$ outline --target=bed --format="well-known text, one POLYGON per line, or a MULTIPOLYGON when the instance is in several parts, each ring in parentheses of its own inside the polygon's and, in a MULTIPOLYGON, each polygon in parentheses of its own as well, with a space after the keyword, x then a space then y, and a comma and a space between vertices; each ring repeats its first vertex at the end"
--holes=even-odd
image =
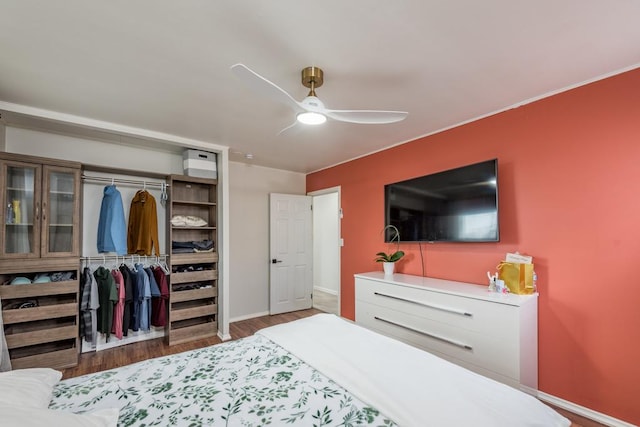
MULTIPOLYGON (((51 425, 57 425, 50 417, 60 414, 70 417, 84 417, 78 425, 117 426, 190 426, 225 425, 236 426, 291 425, 314 426, 450 426, 467 425, 492 427, 501 426, 570 426, 569 421, 531 396, 479 375, 418 349, 368 330, 334 315, 320 314, 311 317, 264 329, 247 338, 57 382, 52 377, 49 407, 27 411, 31 420, 41 415, 51 425)), ((11 410, 1 408, 3 425, 11 410)), ((17 425, 29 425, 15 415, 17 425)), ((70 427, 75 420, 65 421, 70 427)))

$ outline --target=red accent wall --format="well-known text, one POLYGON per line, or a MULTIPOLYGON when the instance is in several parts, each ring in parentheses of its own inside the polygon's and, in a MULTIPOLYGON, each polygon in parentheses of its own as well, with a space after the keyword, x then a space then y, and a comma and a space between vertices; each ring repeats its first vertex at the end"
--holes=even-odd
MULTIPOLYGON (((384 184, 498 157, 499 213, 501 241, 497 243, 450 243, 422 244, 426 276, 485 284, 487 270, 492 271, 507 251, 519 251, 533 256, 538 279, 539 298, 539 390, 630 423, 640 424, 640 286, 640 94, 640 68, 511 110, 318 172, 307 175, 307 192, 341 185, 342 233, 345 242, 341 256, 341 307, 343 316, 354 319, 354 273, 382 269, 373 260, 376 252, 389 249, 381 233, 384 223, 384 184)), ((408 254, 395 266, 398 272, 422 275, 420 248, 417 243, 402 243, 401 248, 408 254)))

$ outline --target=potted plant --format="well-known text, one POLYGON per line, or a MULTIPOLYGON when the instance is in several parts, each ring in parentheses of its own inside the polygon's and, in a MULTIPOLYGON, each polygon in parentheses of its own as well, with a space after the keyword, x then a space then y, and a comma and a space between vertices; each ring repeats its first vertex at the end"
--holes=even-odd
POLYGON ((395 233, 390 241, 391 244, 395 239, 396 243, 396 251, 387 253, 385 252, 378 252, 374 261, 383 263, 383 268, 385 275, 392 275, 394 271, 395 262, 399 260, 404 256, 404 252, 399 249, 400 239, 398 230, 395 226, 391 225, 386 225, 382 231, 383 235, 387 229, 392 229, 395 233))

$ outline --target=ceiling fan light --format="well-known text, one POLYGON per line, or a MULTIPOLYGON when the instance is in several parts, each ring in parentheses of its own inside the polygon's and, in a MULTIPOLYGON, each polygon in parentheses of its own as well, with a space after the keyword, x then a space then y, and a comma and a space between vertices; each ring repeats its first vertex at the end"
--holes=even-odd
POLYGON ((325 123, 327 119, 325 115, 317 112, 313 112, 309 111, 310 112, 299 113, 296 117, 297 121, 304 124, 311 125, 317 125, 325 123))

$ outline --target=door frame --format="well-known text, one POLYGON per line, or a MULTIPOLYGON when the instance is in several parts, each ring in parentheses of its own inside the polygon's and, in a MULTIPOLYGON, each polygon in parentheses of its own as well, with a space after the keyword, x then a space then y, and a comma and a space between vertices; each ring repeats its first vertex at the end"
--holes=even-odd
MULTIPOLYGON (((334 193, 337 193, 338 211, 337 213, 338 217, 338 234, 337 238, 338 244, 337 250, 339 254, 337 258, 338 266, 338 295, 337 293, 338 301, 338 312, 341 316, 341 295, 342 291, 341 284, 341 250, 344 245, 341 230, 341 222, 343 215, 341 205, 341 185, 327 188, 308 192, 307 195, 312 197, 334 193)), ((312 222, 315 221, 315 211, 312 211, 312 222)), ((314 264, 313 269, 321 267, 314 264)), ((314 242, 317 236, 313 236, 314 242)))

